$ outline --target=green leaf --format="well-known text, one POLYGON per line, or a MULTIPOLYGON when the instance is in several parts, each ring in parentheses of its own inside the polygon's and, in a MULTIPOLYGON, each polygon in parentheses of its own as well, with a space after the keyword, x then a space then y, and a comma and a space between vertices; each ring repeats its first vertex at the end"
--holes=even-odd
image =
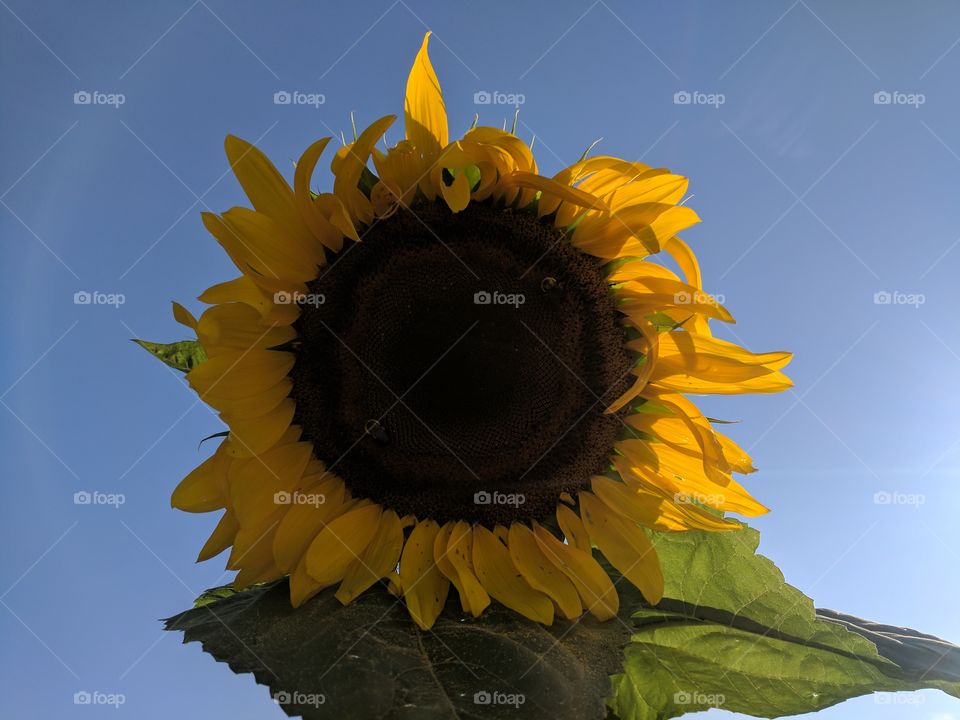
POLYGON ((559 620, 549 628, 534 623, 495 603, 478 619, 463 615, 454 596, 430 632, 417 629, 402 603, 381 587, 375 587, 347 606, 339 604, 331 587, 298 609, 291 608, 287 581, 240 592, 167 619, 165 629, 184 631, 184 642, 200 641, 204 650, 239 673, 252 672, 257 681, 270 687, 272 695, 289 715, 312 719, 325 718, 437 720, 490 718, 580 720, 602 720, 609 713, 604 702, 611 692, 610 675, 621 668, 621 649, 629 638, 630 627, 624 622, 637 607, 624 606, 622 619, 600 623, 588 617, 576 623, 559 620))
POLYGON ((172 368, 185 372, 189 371, 207 359, 205 352, 197 340, 186 340, 165 344, 146 341, 138 339, 132 340, 172 368))
POLYGON ((665 599, 656 608, 640 607, 633 617, 638 627, 625 649, 624 672, 615 677, 611 708, 623 720, 662 720, 714 707, 769 718, 814 711, 866 693, 937 687, 953 694, 960 692, 960 648, 919 633, 875 625, 827 611, 816 611, 811 600, 787 583, 772 561, 755 554, 760 537, 754 529, 746 528, 732 533, 701 533, 653 534, 653 540, 666 571, 665 599))
POLYGON ((230 585, 225 585, 206 589, 194 602, 194 607, 198 608, 235 595, 238 592, 230 585))
POLYGON ((417 720, 511 718, 603 719, 609 710, 625 720, 664 720, 715 706, 759 717, 777 717, 813 711, 869 692, 937 688, 960 695, 960 648, 933 637, 815 608, 809 598, 787 584, 773 562, 757 554, 758 532, 746 528, 730 533, 652 533, 666 572, 666 599, 654 608, 644 603, 638 591, 602 560, 622 596, 620 617, 602 624, 586 616, 578 622, 559 621, 545 629, 494 603, 478 620, 460 613, 454 593, 431 632, 414 626, 401 602, 378 586, 345 607, 327 589, 298 610, 290 607, 286 580, 235 593, 228 587, 205 592, 195 607, 166 621, 167 630, 184 632, 184 642, 200 641, 208 654, 267 686, 286 714, 311 719, 336 718, 417 720))

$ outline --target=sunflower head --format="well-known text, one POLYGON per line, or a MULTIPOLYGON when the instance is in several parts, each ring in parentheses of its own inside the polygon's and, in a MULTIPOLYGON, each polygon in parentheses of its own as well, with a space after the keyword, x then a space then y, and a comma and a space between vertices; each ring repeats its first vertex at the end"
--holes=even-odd
POLYGON ((540 176, 530 148, 512 132, 476 126, 451 143, 438 81, 427 54, 428 32, 405 88, 405 138, 384 152, 374 147, 396 118, 380 118, 332 157, 333 193, 313 193, 311 176, 330 138, 311 144, 296 164, 292 187, 256 147, 231 135, 226 154, 253 207, 203 215, 204 224, 236 265, 240 276, 207 289, 198 299, 211 306, 197 319, 177 304, 174 317, 194 330, 207 358, 187 374, 189 384, 230 428, 217 450, 175 488, 172 504, 189 512, 223 511, 221 520, 199 555, 202 561, 229 549, 237 587, 288 576, 294 606, 332 585, 344 604, 385 578, 421 628, 431 627, 454 585, 464 611, 478 617, 493 599, 542 624, 588 612, 603 620, 617 614, 619 595, 594 554, 594 547, 653 604, 663 596, 662 572, 647 531, 724 531, 738 526, 723 511, 752 516, 766 511, 732 476, 754 471, 747 453, 713 427, 686 395, 781 391, 791 384, 781 370, 791 357, 783 352, 755 354, 711 335, 709 320, 733 322, 727 310, 703 290, 697 259, 677 234, 699 221, 682 203, 688 180, 668 171, 608 156, 587 156, 551 177, 540 176), (652 260, 658 255, 671 258, 679 274, 652 260))

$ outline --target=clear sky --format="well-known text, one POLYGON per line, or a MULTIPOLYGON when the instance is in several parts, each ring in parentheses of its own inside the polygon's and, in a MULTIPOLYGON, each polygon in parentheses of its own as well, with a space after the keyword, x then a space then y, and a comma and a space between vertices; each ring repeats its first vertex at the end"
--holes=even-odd
MULTIPOLYGON (((685 235, 700 255, 708 291, 722 295, 740 323, 717 332, 757 350, 791 349, 795 391, 774 396, 709 399, 708 414, 744 421, 731 429, 762 470, 746 483, 774 511, 759 521, 763 551, 819 605, 960 640, 956 608, 960 493, 960 331, 956 277, 960 268, 960 91, 960 8, 949 2, 762 0, 735 3, 507 2, 232 3, 221 0, 139 3, 2 0, 0 10, 0 124, 3 140, 0 219, 3 351, 0 355, 0 454, 2 469, 0 592, 0 715, 7 717, 280 717, 266 690, 160 630, 159 619, 186 607, 203 588, 223 583, 222 557, 199 567, 191 563, 216 518, 170 511, 169 492, 201 458, 196 442, 222 427, 179 378, 127 341, 132 336, 169 341, 183 336, 170 317, 170 299, 188 303, 208 285, 231 277, 228 261, 201 226, 199 212, 245 203, 222 152, 228 131, 257 142, 283 169, 316 137, 348 131, 350 110, 361 125, 401 109, 406 74, 426 27, 437 34, 430 51, 446 96, 452 135, 466 129, 477 111, 483 123, 499 125, 512 107, 474 104, 476 92, 523 94, 519 133, 535 141, 541 169, 550 175, 602 136, 598 151, 668 167, 691 178, 691 200, 704 222, 685 235), (84 690, 125 695, 121 709, 74 706, 73 693, 84 690), (123 505, 75 505, 75 492, 122 493, 123 505), (322 94, 323 104, 274 104, 275 92, 322 94), (123 304, 74 304, 77 292, 123 294, 123 304)), ((866 697, 823 712, 822 718, 960 719, 960 702, 930 691, 881 705, 866 697)))

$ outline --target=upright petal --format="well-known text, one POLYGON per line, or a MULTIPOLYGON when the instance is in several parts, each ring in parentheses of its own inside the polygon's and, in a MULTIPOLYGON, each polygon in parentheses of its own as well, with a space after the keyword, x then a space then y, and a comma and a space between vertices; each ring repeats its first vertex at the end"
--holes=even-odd
POLYGON ((439 82, 428 55, 428 43, 431 33, 427 32, 409 75, 406 88, 405 109, 406 138, 413 142, 423 158, 423 171, 427 170, 448 142, 447 116, 439 82))

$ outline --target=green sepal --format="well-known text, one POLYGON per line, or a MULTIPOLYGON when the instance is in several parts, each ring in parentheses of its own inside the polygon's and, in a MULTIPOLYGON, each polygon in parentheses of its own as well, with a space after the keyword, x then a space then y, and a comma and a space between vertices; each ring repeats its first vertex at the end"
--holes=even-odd
POLYGON ((156 343, 138 339, 133 339, 133 341, 170 367, 185 372, 189 372, 208 358, 198 340, 184 340, 171 343, 156 343))

